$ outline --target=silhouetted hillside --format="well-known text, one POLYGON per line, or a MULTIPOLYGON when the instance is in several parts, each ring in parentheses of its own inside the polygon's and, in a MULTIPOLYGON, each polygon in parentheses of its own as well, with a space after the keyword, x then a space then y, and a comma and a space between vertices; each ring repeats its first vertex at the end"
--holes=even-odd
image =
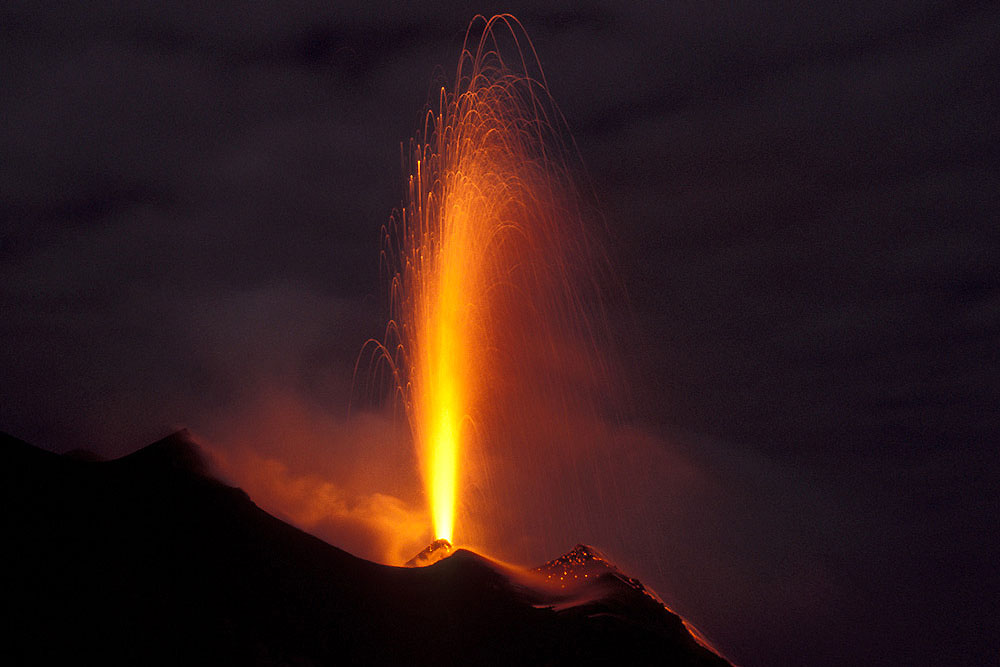
POLYGON ((0 500, 3 508, 1 530, 8 558, 3 585, 6 607, 13 613, 5 652, 11 664, 65 663, 386 664, 633 664, 722 665, 729 664, 696 643, 678 618, 612 567, 572 596, 528 585, 494 562, 464 550, 425 568, 391 568, 357 558, 264 513, 244 493, 211 477, 198 448, 186 432, 179 432, 121 459, 103 462, 53 454, 0 434, 0 500))

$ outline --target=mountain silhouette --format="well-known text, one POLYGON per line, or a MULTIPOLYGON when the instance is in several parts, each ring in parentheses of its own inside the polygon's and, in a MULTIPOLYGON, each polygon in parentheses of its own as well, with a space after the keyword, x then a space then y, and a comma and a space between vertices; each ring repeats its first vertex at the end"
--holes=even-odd
POLYGON ((729 665, 693 637, 681 620, 635 580, 626 576, 590 547, 581 546, 533 571, 519 571, 461 548, 427 567, 397 568, 364 561, 266 514, 244 492, 213 478, 200 448, 184 430, 120 459, 57 455, 0 433, 0 529, 8 558, 2 576, 9 638, 4 650, 10 664, 99 664, 428 665, 449 662, 478 665, 729 665))

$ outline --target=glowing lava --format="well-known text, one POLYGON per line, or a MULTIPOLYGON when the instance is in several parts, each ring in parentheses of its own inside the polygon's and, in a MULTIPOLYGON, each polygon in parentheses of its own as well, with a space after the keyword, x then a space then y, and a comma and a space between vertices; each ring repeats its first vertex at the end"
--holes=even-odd
POLYGON ((390 305, 392 316, 384 342, 375 344, 390 367, 413 434, 437 538, 454 542, 456 517, 463 513, 459 501, 476 450, 498 441, 501 422, 511 423, 515 396, 531 401, 532 392, 546 392, 546 382, 530 375, 539 367, 538 358, 558 358, 570 337, 588 329, 578 285, 568 267, 571 259, 586 262, 587 239, 568 166, 572 160, 561 116, 551 99, 530 41, 514 17, 505 14, 488 20, 477 16, 468 30, 452 92, 441 89, 438 107, 426 112, 422 132, 410 144, 406 201, 383 230, 384 258, 391 274, 390 305), (516 56, 508 62, 500 54, 507 43, 516 56))

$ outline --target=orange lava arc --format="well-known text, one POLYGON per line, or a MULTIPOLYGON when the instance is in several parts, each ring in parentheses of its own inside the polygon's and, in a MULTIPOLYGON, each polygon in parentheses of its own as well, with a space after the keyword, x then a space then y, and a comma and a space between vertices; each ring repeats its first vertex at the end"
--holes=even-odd
POLYGON ((499 419, 502 404, 529 380, 533 354, 554 354, 567 328, 546 324, 580 320, 579 287, 567 265, 587 243, 569 168, 570 160, 563 120, 550 96, 532 45, 514 16, 500 15, 488 20, 477 16, 468 29, 452 91, 442 88, 437 108, 426 112, 421 133, 410 142, 407 158, 409 168, 404 205, 383 229, 383 256, 392 277, 390 291, 391 318, 384 341, 376 344, 389 364, 413 434, 437 539, 454 540, 466 459, 475 448, 489 446, 491 420, 499 419), (508 45, 515 56, 507 61, 501 54, 508 45))

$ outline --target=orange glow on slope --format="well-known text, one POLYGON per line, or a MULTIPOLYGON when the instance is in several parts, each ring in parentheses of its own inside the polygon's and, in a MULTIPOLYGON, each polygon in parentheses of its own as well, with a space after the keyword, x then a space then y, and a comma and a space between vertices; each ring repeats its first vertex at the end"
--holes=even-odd
POLYGON ((574 280, 567 269, 568 257, 584 257, 579 248, 587 244, 570 175, 562 118, 549 95, 530 42, 515 18, 502 14, 487 21, 477 16, 467 33, 452 92, 441 89, 438 108, 426 112, 422 132, 410 144, 407 189, 404 206, 383 230, 383 258, 391 274, 390 303, 392 317, 383 342, 372 341, 389 367, 409 420, 434 525, 434 537, 454 542, 463 489, 472 474, 469 462, 497 437, 498 422, 511 416, 503 410, 531 384, 534 391, 544 391, 544 383, 530 379, 537 357, 558 357, 568 331, 588 328, 574 280), (509 63, 501 56, 502 44, 509 43, 516 57, 509 63), (471 46, 473 29, 482 29, 477 45, 471 46), (574 322, 569 327, 549 326, 549 322, 574 322))

